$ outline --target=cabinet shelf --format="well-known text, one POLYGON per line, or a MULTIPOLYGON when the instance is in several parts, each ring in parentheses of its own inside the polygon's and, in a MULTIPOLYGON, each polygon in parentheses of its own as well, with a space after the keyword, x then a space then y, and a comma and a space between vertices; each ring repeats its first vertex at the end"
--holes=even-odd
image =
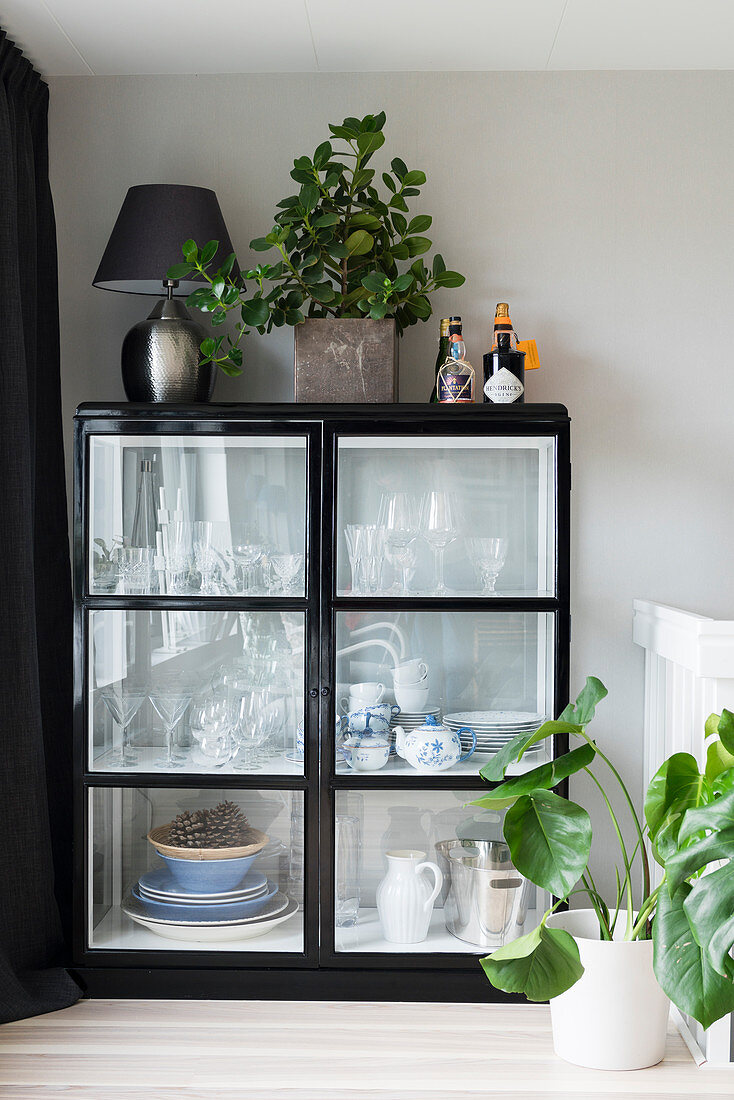
POLYGON ((112 906, 95 927, 93 938, 93 949, 116 952, 147 951, 154 953, 170 951, 191 953, 222 952, 243 954, 302 953, 304 949, 303 922, 303 912, 296 913, 291 918, 262 936, 244 940, 200 943, 196 941, 166 939, 134 922, 117 906, 112 906))
MULTIPOLYGON (((335 945, 337 952, 347 954, 384 954, 395 955, 446 954, 482 956, 490 953, 495 948, 475 946, 452 935, 445 927, 443 909, 433 909, 427 939, 421 942, 412 944, 397 944, 384 939, 376 908, 360 908, 356 925, 335 929, 335 945)), ((528 909, 523 930, 531 929, 539 923, 542 913, 528 909)))

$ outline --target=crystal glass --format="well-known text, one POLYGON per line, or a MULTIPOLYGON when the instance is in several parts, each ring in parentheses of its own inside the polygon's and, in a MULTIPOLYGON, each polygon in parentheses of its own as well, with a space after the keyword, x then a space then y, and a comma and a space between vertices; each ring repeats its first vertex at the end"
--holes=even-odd
POLYGON ((121 547, 117 556, 121 589, 122 593, 130 595, 152 592, 155 550, 145 547, 121 547))
POLYGON ((114 721, 121 729, 121 743, 120 750, 112 753, 109 762, 112 767, 130 767, 137 763, 137 758, 130 750, 128 731, 132 721, 138 712, 146 696, 145 690, 128 687, 124 682, 122 682, 103 688, 101 693, 103 701, 114 721))
POLYGON ((266 727, 262 719, 262 707, 259 687, 238 695, 233 702, 233 721, 232 734, 239 751, 234 766, 235 771, 249 772, 262 769, 262 765, 257 762, 255 752, 266 738, 266 727))
POLYGON ((446 547, 456 540, 458 529, 458 509, 454 494, 443 491, 431 491, 423 498, 420 517, 420 533, 433 552, 435 585, 432 594, 443 597, 448 592, 444 577, 444 554, 446 547))
POLYGON ((197 521, 194 525, 194 533, 193 546, 196 568, 201 577, 201 595, 214 595, 218 593, 215 584, 215 578, 218 566, 219 557, 213 543, 213 523, 209 521, 197 521))
POLYGON ((363 533, 364 529, 363 525, 351 524, 346 526, 344 531, 352 577, 352 594, 357 595, 362 594, 363 588, 363 578, 362 561, 365 550, 363 533))
POLYGON ((165 571, 166 593, 170 595, 185 594, 191 590, 191 577, 193 524, 177 521, 163 525, 161 533, 165 571))
POLYGON ((303 559, 303 554, 276 554, 271 556, 270 560, 273 568, 282 585, 283 592, 289 594, 295 591, 296 586, 295 582, 302 565, 303 559))
POLYGON ((337 814, 335 821, 335 921, 336 927, 350 927, 356 925, 359 913, 360 899, 360 821, 355 815, 337 814))
POLYGON ((505 563, 508 545, 508 539, 500 537, 470 537, 467 541, 469 553, 482 584, 482 595, 491 595, 495 593, 496 580, 505 563))
POLYGON ((225 691, 210 691, 194 699, 189 714, 189 727, 202 756, 215 767, 222 767, 232 758, 233 746, 231 737, 233 720, 231 703, 225 691))
POLYGON ((402 576, 402 595, 408 592, 410 570, 414 568, 416 559, 414 545, 419 529, 419 511, 416 497, 410 493, 399 491, 383 494, 381 499, 378 520, 378 526, 385 529, 385 546, 394 564, 400 569, 402 576))
POLYGON ((178 754, 174 754, 174 731, 191 703, 193 695, 185 688, 183 680, 173 680, 158 683, 151 691, 149 697, 152 705, 163 723, 166 736, 166 755, 154 761, 157 768, 168 770, 177 769, 183 766, 183 758, 178 754))
POLYGON ((264 541, 257 527, 252 524, 239 524, 234 527, 232 537, 232 555, 236 564, 237 578, 239 591, 246 595, 256 591, 256 568, 261 563, 265 550, 264 541))

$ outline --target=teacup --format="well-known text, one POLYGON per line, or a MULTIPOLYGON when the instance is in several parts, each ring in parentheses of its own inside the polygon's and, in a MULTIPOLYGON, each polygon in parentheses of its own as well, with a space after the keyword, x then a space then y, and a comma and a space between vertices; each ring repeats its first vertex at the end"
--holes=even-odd
POLYGON ((386 689, 384 684, 377 682, 364 682, 349 686, 349 695, 340 700, 341 708, 348 712, 356 711, 366 706, 377 705, 382 701, 386 689))
POLYGON ((393 679, 395 685, 414 685, 426 680, 429 670, 429 668, 425 661, 419 658, 414 658, 395 666, 392 671, 393 679))
POLYGON ((358 733, 366 731, 384 733, 388 731, 392 717, 400 712, 400 706, 383 703, 363 707, 346 715, 344 721, 351 732, 358 733))
POLYGON ((425 712, 428 706, 429 690, 428 685, 400 685, 396 684, 394 691, 396 701, 400 707, 401 711, 414 714, 425 712))

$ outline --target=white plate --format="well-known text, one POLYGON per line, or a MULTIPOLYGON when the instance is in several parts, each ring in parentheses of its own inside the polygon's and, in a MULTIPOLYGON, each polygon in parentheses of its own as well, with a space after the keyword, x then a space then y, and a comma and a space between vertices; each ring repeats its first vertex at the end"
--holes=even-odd
POLYGON ((128 894, 121 906, 124 912, 133 919, 137 919, 164 925, 193 929, 229 927, 250 924, 276 916, 288 906, 290 900, 283 892, 277 891, 256 916, 237 920, 221 921, 195 921, 169 920, 150 916, 139 901, 132 894, 128 894))
POLYGON ((164 922, 142 916, 128 907, 128 902, 135 902, 132 898, 128 897, 121 908, 136 923, 164 938, 205 943, 235 941, 254 938, 265 935, 278 925, 291 918, 298 910, 298 903, 278 893, 273 900, 284 897, 285 903, 277 913, 268 915, 264 913, 255 918, 238 922, 222 923, 217 925, 207 924, 191 924, 164 922))
POLYGON ((538 727, 544 720, 544 715, 530 712, 498 711, 478 711, 476 712, 457 712, 445 715, 444 720, 464 725, 476 724, 486 726, 514 727, 532 725, 537 722, 538 727))

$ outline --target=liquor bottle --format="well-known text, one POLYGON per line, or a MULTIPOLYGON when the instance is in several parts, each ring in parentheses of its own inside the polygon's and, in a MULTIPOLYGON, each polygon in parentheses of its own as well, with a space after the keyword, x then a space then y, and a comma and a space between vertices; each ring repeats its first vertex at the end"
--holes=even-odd
POLYGON ((466 350, 461 331, 461 324, 454 323, 450 327, 450 346, 449 353, 438 372, 437 381, 438 403, 474 403, 475 370, 466 358, 466 350))
POLYGON ((507 303, 498 303, 495 313, 492 350, 483 356, 484 377, 483 398, 484 402, 501 403, 524 403, 525 352, 518 349, 518 341, 509 316, 509 307, 507 303))
POLYGON ((451 334, 452 325, 455 331, 461 332, 461 317, 455 316, 451 316, 453 317, 441 319, 440 324, 440 332, 438 352, 434 372, 434 384, 430 399, 431 403, 438 403, 438 374, 441 367, 445 362, 450 350, 451 334))

